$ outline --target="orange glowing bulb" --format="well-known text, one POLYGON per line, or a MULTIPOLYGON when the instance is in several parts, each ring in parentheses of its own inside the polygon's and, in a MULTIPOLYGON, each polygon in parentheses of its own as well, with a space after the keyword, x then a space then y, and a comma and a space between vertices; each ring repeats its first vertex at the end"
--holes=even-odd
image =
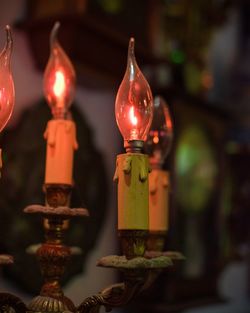
POLYGON ((149 154, 150 158, 151 165, 154 166, 159 167, 163 164, 164 160, 169 153, 171 148, 173 137, 173 126, 171 117, 166 103, 162 97, 156 96, 154 100, 154 112, 153 119, 145 145, 145 151, 149 154))
POLYGON ((75 90, 75 84, 76 78, 75 71, 71 62, 66 54, 58 42, 57 35, 60 24, 57 22, 54 26, 51 33, 50 42, 51 48, 50 57, 47 65, 45 70, 44 79, 44 93, 47 100, 52 110, 53 117, 55 118, 63 119, 67 117, 67 113, 74 98, 75 90))
POLYGON ((8 121, 12 113, 14 105, 15 96, 14 85, 11 71, 10 66, 10 62, 13 46, 13 44, 10 27, 7 24, 6 29, 6 42, 5 46, 0 55, 0 132, 4 128, 8 121))
POLYGON ((140 70, 137 64, 134 53, 134 38, 131 38, 129 43, 128 52, 127 68, 124 77, 120 86, 116 97, 115 108, 116 120, 120 131, 123 136, 125 142, 128 142, 136 140, 143 141, 145 140, 152 120, 153 108, 153 98, 149 84, 140 70))

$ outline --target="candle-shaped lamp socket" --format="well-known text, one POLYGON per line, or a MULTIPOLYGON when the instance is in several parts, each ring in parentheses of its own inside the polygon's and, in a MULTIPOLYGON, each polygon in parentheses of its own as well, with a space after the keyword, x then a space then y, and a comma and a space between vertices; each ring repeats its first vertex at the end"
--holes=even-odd
POLYGON ((51 32, 51 52, 44 76, 44 90, 45 96, 51 108, 54 119, 50 120, 48 123, 44 136, 47 141, 47 151, 46 160, 45 181, 46 185, 56 184, 57 185, 64 185, 71 186, 73 181, 72 176, 74 152, 77 148, 76 129, 74 121, 69 118, 68 110, 73 100, 75 91, 75 71, 69 59, 58 42, 57 37, 59 23, 57 22, 51 32))
POLYGON ((128 53, 127 66, 125 74, 117 94, 115 105, 115 112, 117 124, 124 139, 124 144, 127 153, 123 154, 117 156, 117 162, 115 178, 118 180, 118 229, 123 253, 129 258, 133 258, 139 256, 143 256, 146 248, 146 235, 148 231, 149 225, 148 194, 148 175, 149 171, 148 156, 141 153, 152 119, 153 109, 153 100, 150 86, 140 70, 137 64, 134 53, 134 40, 132 37, 129 42, 128 53))

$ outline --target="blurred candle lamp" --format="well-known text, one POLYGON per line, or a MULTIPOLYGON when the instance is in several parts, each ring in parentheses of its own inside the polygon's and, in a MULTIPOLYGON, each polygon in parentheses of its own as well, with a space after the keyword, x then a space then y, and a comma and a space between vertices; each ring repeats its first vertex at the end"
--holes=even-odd
POLYGON ((169 173, 162 169, 163 164, 165 159, 169 153, 172 145, 173 135, 173 125, 167 105, 162 97, 156 96, 154 100, 154 111, 153 120, 145 146, 145 150, 149 155, 150 163, 152 170, 149 176, 149 218, 150 222, 149 228, 151 233, 165 234, 168 228, 168 222, 169 178, 169 173))
POLYGON ((124 251, 127 257, 131 258, 139 255, 143 255, 145 249, 143 240, 149 226, 148 197, 148 177, 149 167, 148 156, 141 153, 152 119, 153 109, 153 99, 150 86, 137 65, 134 53, 134 40, 132 37, 129 42, 128 53, 127 68, 123 79, 118 91, 115 104, 115 111, 117 124, 124 139, 124 145, 127 153, 118 155, 115 177, 118 181, 118 229, 123 243, 123 238, 125 242, 124 247, 134 247, 134 251, 124 251), (126 238, 132 238, 136 243, 141 242, 141 244, 126 244, 126 238))
POLYGON ((13 46, 13 44, 10 27, 7 24, 6 28, 6 32, 7 40, 4 48, 0 55, 0 71, 1 75, 0 76, 0 130, 1 132, 9 120, 13 110, 15 97, 14 85, 11 71, 10 66, 10 62, 13 46))
POLYGON ((171 117, 166 103, 162 97, 156 96, 154 99, 153 119, 148 135, 145 145, 145 151, 149 154, 150 160, 150 165, 154 168, 161 168, 165 160, 171 149, 173 138, 173 126, 171 117))
MULTIPOLYGON (((0 55, 0 132, 5 127, 11 116, 13 110, 15 98, 15 93, 14 86, 11 69, 10 68, 10 63, 13 46, 11 31, 10 27, 7 24, 6 28, 6 42, 5 46, 0 55)), ((0 151, 0 169, 2 166, 1 149, 0 151)))
POLYGON ((46 161, 45 184, 55 184, 72 185, 72 177, 74 150, 77 149, 76 132, 75 124, 70 118, 69 109, 74 98, 75 90, 75 72, 72 64, 60 45, 57 38, 57 35, 60 24, 56 22, 51 33, 51 51, 49 60, 44 75, 44 93, 48 103, 52 111, 53 119, 49 121, 44 135, 47 140, 47 150, 46 161))

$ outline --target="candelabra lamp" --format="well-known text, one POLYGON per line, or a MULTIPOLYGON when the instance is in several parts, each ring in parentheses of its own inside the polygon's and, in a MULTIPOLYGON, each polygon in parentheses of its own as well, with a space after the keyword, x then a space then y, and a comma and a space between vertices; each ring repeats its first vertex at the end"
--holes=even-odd
POLYGON ((166 237, 169 225, 169 202, 170 180, 169 172, 163 169, 163 164, 171 149, 173 138, 173 125, 167 104, 161 96, 156 96, 154 99, 154 110, 153 119, 145 145, 145 150, 149 156, 151 171, 149 175, 149 233, 150 233, 147 244, 148 248, 147 254, 156 255, 162 252, 164 247, 166 237))
MULTIPOLYGON (((84 300, 77 306, 68 298, 64 294, 60 284, 60 280, 72 255, 75 250, 63 244, 63 237, 69 226, 71 217, 88 217, 88 211, 84 208, 70 208, 70 197, 73 186, 72 173, 74 154, 74 150, 78 148, 76 137, 76 127, 69 110, 75 91, 75 71, 69 59, 58 42, 57 35, 60 23, 56 23, 51 33, 51 52, 44 76, 44 93, 48 103, 51 107, 53 118, 48 122, 44 136, 47 142, 45 181, 44 187, 45 197, 45 205, 31 205, 23 209, 25 213, 41 215, 45 234, 45 242, 38 247, 33 249, 39 262, 44 282, 41 288, 40 294, 27 304, 17 297, 8 293, 0 293, 0 312, 34 313, 49 312, 58 313, 65 312, 93 313, 99 311, 100 306, 104 306, 108 311, 115 307, 123 306, 143 290, 151 285, 160 272, 173 264, 173 260, 182 256, 178 253, 168 254, 162 252, 156 256, 150 254, 147 250, 150 220, 149 209, 149 192, 148 177, 150 171, 148 156, 142 153, 143 144, 146 139, 153 118, 153 97, 149 86, 137 64, 134 53, 134 38, 130 40, 128 51, 128 59, 126 72, 117 94, 115 107, 118 126, 124 138, 125 154, 118 155, 114 179, 118 181, 118 232, 121 243, 122 256, 110 256, 104 257, 97 262, 98 266, 117 269, 123 273, 124 282, 115 284, 84 300)), ((10 117, 14 101, 14 89, 9 65, 12 43, 10 29, 7 25, 7 43, 0 57, 0 68, 1 72, 0 85, 0 99, 2 111, 0 113, 0 128, 4 126, 10 117)), ((0 264, 8 264, 13 262, 12 256, 2 256, 0 258, 0 264)))

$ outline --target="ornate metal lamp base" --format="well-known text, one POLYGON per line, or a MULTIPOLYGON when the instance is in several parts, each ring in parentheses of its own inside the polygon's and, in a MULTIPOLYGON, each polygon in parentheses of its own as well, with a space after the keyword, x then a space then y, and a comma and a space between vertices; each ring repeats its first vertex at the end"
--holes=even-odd
MULTIPOLYGON (((72 249, 63 244, 63 237, 64 233, 67 229, 67 220, 75 216, 87 216, 89 212, 85 209, 71 209, 64 205, 69 195, 69 188, 62 189, 56 186, 49 186, 50 190, 49 197, 47 200, 48 206, 35 205, 27 207, 24 211, 27 213, 41 213, 44 220, 45 238, 45 243, 37 245, 31 248, 31 252, 35 252, 39 261, 44 282, 39 295, 33 299, 27 307, 19 298, 7 293, 0 293, 0 312, 23 313, 99 313, 100 306, 104 306, 108 312, 113 308, 123 306, 142 291, 150 286, 162 271, 173 265, 173 261, 177 259, 183 259, 182 255, 177 252, 161 252, 158 236, 154 238, 152 247, 156 247, 155 251, 145 251, 148 237, 148 232, 139 230, 119 231, 124 256, 110 256, 104 257, 97 262, 98 266, 117 269, 123 273, 124 278, 124 282, 107 287, 99 293, 86 299, 76 308, 71 300, 64 295, 60 285, 60 279, 72 254, 72 249), (66 193, 66 197, 61 194, 61 190, 66 193), (58 207, 50 206, 52 203, 58 207)), ((0 264, 9 264, 14 260, 9 256, 0 256, 0 264)), ((163 238, 161 233, 160 242, 163 238)))
POLYGON ((128 271, 139 271, 165 269, 173 265, 172 261, 171 256, 159 256, 150 258, 142 257, 137 257, 132 259, 128 259, 124 256, 111 255, 102 258, 97 262, 97 266, 109 268, 114 268, 125 272, 128 271))
POLYGON ((140 257, 136 257, 132 259, 128 259, 124 256, 111 255, 111 256, 104 257, 97 262, 98 266, 117 269, 123 272, 124 276, 124 282, 119 284, 115 284, 105 289, 99 293, 84 300, 82 304, 76 309, 80 313, 94 313, 99 311, 100 306, 104 306, 107 311, 115 307, 120 307, 126 304, 139 293, 150 286, 154 281, 161 271, 173 265, 172 258, 169 256, 161 256, 153 258, 140 257))
POLYGON ((63 292, 60 285, 60 279, 64 272, 72 253, 72 249, 63 244, 63 235, 66 230, 65 223, 69 218, 77 216, 88 216, 88 211, 85 209, 72 209, 62 206, 55 207, 36 205, 25 207, 24 213, 38 213, 42 215, 46 222, 44 225, 46 242, 36 248, 36 254, 41 268, 41 272, 44 278, 44 283, 40 291, 40 295, 34 298, 28 306, 27 312, 38 313, 44 312, 45 313, 52 312, 56 313, 67 312, 75 312, 76 308, 71 300, 64 296, 63 292))
POLYGON ((66 297, 65 296, 59 299, 50 297, 42 296, 36 296, 31 302, 28 306, 27 311, 27 313, 39 313, 44 312, 49 313, 49 312, 53 313, 68 312, 75 312, 76 309, 74 305, 71 300, 66 297))
POLYGON ((146 245, 147 241, 148 231, 142 230, 120 230, 119 229, 118 234, 120 240, 122 252, 126 257, 127 259, 131 259, 139 256, 143 256, 146 250, 146 245))

